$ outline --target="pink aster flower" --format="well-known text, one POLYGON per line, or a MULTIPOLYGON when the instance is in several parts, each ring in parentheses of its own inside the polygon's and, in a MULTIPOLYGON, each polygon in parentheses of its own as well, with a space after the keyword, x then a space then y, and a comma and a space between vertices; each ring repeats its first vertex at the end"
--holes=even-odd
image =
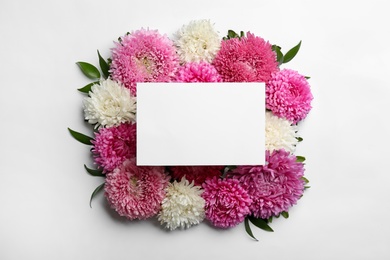
POLYGON ((222 41, 221 47, 214 60, 213 59, 213 64, 225 82, 266 82, 271 78, 271 74, 279 70, 275 54, 272 50, 271 44, 263 39, 248 32, 246 37, 234 38, 222 41))
POLYGON ((136 95, 136 82, 170 82, 175 73, 179 64, 178 60, 178 56, 172 42, 167 36, 159 34, 157 30, 149 30, 141 29, 122 37, 120 42, 116 43, 116 47, 112 49, 112 61, 110 71, 113 79, 123 83, 126 87, 130 89, 132 95, 136 95))
POLYGON ((304 168, 302 163, 296 161, 296 157, 285 150, 275 150, 271 153, 266 150, 266 158, 267 164, 264 166, 240 166, 235 169, 231 177, 240 181, 243 188, 247 190, 250 197, 253 201, 250 207, 251 212, 255 217, 259 217, 263 219, 267 219, 272 216, 276 216, 285 211, 295 204, 302 195, 304 190, 304 182, 302 179, 304 172, 304 168))
POLYGON ((165 189, 169 183, 168 178, 164 171, 164 167, 156 167, 136 166, 135 159, 127 160, 119 167, 107 174, 105 185, 105 195, 111 207, 117 211, 120 216, 123 216, 131 220, 136 219, 145 219, 153 216, 157 214, 161 207, 161 203, 165 197, 165 189))
POLYGON ((177 75, 175 80, 178 82, 222 82, 222 79, 214 67, 210 64, 206 62, 190 62, 179 68, 177 75))
POLYGON ((266 83, 266 108, 271 110, 277 116, 291 121, 295 124, 305 118, 311 109, 311 102, 313 98, 310 88, 310 86, 304 76, 293 70, 287 69, 282 70, 273 74, 272 78, 266 83))
POLYGON ((210 179, 214 177, 218 177, 222 175, 222 171, 224 168, 224 166, 172 166, 174 167, 170 167, 171 174, 173 178, 179 181, 184 177, 190 182, 194 181, 194 184, 200 186, 206 181, 204 180, 210 179))
POLYGON ((203 185, 204 191, 201 196, 205 199, 205 211, 206 217, 214 226, 222 228, 227 228, 235 226, 242 222, 250 212, 249 206, 251 205, 252 201, 246 190, 242 188, 238 181, 234 179, 225 179, 213 178, 206 181, 203 185))
POLYGON ((121 124, 118 126, 107 128, 101 128, 98 133, 95 134, 95 139, 96 140, 92 141, 93 145, 92 152, 94 156, 94 160, 96 164, 103 168, 104 172, 109 172, 113 171, 116 167, 122 164, 126 159, 130 159, 136 156, 136 124, 127 124, 121 124))

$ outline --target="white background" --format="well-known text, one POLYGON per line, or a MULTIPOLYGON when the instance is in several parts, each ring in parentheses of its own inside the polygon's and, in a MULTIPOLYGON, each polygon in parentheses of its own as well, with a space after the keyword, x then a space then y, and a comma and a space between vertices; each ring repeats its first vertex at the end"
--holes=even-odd
POLYGON ((150 1, 37 1, 1 0, 0 5, 0 70, 1 74, 0 113, 0 259, 269 259, 390 259, 390 243, 389 134, 389 63, 390 53, 388 1, 274 1, 250 0, 230 1, 150 1), (73 140, 67 132, 67 126, 86 133, 88 128, 82 121, 81 96, 75 89, 88 83, 75 64, 76 60, 97 63, 96 49, 99 49, 104 57, 108 57, 114 40, 128 31, 149 27, 171 35, 182 25, 193 19, 210 18, 223 36, 228 29, 249 31, 281 46, 285 51, 302 39, 302 49, 293 62, 284 65, 311 77, 310 82, 314 96, 313 109, 307 119, 300 126, 300 133, 304 140, 298 147, 297 154, 307 156, 306 175, 311 181, 311 188, 291 211, 289 220, 279 219, 273 222, 274 234, 253 229, 260 242, 254 242, 246 235, 243 225, 229 230, 217 230, 204 223, 186 231, 165 232, 156 221, 127 222, 109 209, 102 194, 95 199, 92 210, 88 204, 90 194, 102 180, 88 176, 83 169, 83 163, 91 163, 87 147, 73 140))

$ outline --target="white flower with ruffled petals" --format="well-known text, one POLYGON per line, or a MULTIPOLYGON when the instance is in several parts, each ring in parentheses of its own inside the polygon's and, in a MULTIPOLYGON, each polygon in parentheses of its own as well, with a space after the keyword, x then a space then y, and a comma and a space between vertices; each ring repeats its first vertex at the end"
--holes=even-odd
POLYGON ((130 95, 130 90, 126 88, 117 82, 110 79, 101 80, 99 84, 94 84, 89 93, 89 97, 85 98, 83 103, 84 107, 85 119, 91 124, 96 124, 95 127, 103 126, 108 127, 116 126, 123 123, 135 121, 136 107, 136 97, 130 95))
POLYGON ((183 177, 180 182, 175 181, 169 184, 166 190, 166 196, 162 203, 161 210, 157 219, 168 229, 173 230, 177 228, 185 229, 198 224, 203 221, 205 214, 204 205, 205 207, 205 200, 201 196, 203 190, 198 186, 194 186, 193 182, 191 183, 183 177))
POLYGON ((270 150, 270 151, 282 149, 282 148, 289 152, 293 153, 298 142, 297 137, 297 126, 292 124, 292 122, 282 118, 277 117, 270 112, 266 112, 266 121, 265 119, 266 125, 265 131, 266 141, 266 150, 270 150))
POLYGON ((178 53, 180 57, 182 63, 206 61, 206 62, 211 63, 214 58, 216 54, 219 50, 221 45, 221 39, 218 34, 209 20, 197 20, 195 21, 191 21, 188 25, 184 25, 176 34, 176 39, 175 43, 178 48, 178 53))

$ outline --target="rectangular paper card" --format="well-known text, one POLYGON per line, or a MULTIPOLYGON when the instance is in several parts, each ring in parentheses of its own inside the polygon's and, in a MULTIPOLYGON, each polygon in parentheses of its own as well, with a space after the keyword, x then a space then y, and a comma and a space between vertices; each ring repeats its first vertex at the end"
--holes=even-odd
POLYGON ((265 161, 265 83, 137 83, 137 165, 162 166, 187 165, 263 165, 265 161))

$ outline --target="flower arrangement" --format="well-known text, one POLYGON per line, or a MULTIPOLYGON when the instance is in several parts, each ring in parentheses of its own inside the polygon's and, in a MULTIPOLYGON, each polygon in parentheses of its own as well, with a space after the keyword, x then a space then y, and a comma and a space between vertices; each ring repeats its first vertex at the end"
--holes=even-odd
POLYGON ((83 74, 95 81, 78 90, 86 95, 83 102, 84 118, 92 127, 93 138, 69 128, 70 134, 77 140, 91 147, 95 170, 83 165, 90 175, 104 178, 104 182, 93 191, 89 203, 102 190, 111 207, 120 215, 130 220, 156 217, 161 224, 170 230, 189 228, 205 220, 218 228, 231 228, 243 222, 247 233, 254 239, 250 223, 266 231, 273 231, 270 225, 274 217, 288 217, 290 208, 302 197, 308 181, 304 176, 304 157, 294 155, 295 148, 302 139, 298 134, 298 125, 309 113, 313 97, 306 77, 291 69, 281 69, 282 65, 292 60, 300 50, 301 42, 283 55, 280 46, 274 45, 250 32, 238 34, 230 29, 226 37, 221 38, 209 20, 197 20, 185 25, 171 38, 161 34, 157 30, 139 29, 120 37, 111 51, 111 58, 105 59, 98 53, 100 70, 88 62, 77 62, 83 74), (244 165, 228 166, 167 166, 153 167, 136 165, 136 146, 137 82, 264 82, 266 86, 266 165, 248 166, 244 165))

